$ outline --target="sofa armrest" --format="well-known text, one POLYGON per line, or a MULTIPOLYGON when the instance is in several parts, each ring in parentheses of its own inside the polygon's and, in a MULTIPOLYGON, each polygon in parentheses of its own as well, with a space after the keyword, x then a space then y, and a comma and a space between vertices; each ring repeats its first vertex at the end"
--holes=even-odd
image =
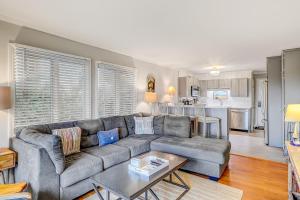
POLYGON ((64 171, 65 165, 65 158, 63 153, 62 142, 60 137, 56 135, 41 133, 35 130, 26 128, 21 131, 21 132, 18 137, 20 139, 28 143, 43 147, 48 153, 55 167, 58 174, 60 174, 64 171))
POLYGON ((48 152, 43 147, 32 144, 27 143, 17 138, 12 138, 11 143, 12 149, 16 151, 18 155, 17 165, 15 169, 15 180, 18 182, 24 181, 28 183, 28 190, 33 194, 33 199, 54 200, 59 199, 60 186, 59 183, 59 174, 56 173, 55 167, 49 156, 48 152))

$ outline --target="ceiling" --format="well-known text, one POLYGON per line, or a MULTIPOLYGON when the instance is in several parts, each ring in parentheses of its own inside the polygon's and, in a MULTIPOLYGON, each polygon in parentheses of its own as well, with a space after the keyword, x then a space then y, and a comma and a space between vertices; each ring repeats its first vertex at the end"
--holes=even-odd
POLYGON ((221 71, 246 70, 256 70, 261 71, 265 70, 265 61, 267 56, 280 55, 282 49, 300 47, 300 0, 186 0, 47 0, 0 0, 0 19, 8 21, 74 40, 134 57, 146 61, 168 67, 185 69, 197 72, 204 72, 209 71, 211 66, 221 66, 221 71))

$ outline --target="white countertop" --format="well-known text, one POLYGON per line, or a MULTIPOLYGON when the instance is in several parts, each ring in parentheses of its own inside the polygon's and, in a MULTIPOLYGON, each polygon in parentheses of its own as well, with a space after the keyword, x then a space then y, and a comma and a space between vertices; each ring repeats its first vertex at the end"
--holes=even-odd
MULTIPOLYGON (((244 106, 240 105, 238 106, 234 106, 222 105, 224 106, 218 105, 206 105, 205 108, 214 109, 250 109, 253 107, 249 106, 244 106)), ((183 107, 192 108, 195 106, 193 105, 183 105, 183 107)), ((169 107, 173 107, 175 106, 171 106, 169 107)))

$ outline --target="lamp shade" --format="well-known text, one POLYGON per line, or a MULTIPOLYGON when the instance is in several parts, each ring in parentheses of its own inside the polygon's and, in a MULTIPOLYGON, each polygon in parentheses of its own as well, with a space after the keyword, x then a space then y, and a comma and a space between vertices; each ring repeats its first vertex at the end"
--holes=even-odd
POLYGON ((10 87, 4 86, 0 86, 0 110, 3 110, 11 108, 11 91, 10 87))
POLYGON ((144 97, 145 101, 148 103, 153 103, 157 101, 157 94, 153 92, 145 92, 144 97))
POLYGON ((176 90, 174 86, 170 86, 169 88, 168 86, 168 93, 170 96, 174 96, 176 94, 176 90))
POLYGON ((300 104, 289 104, 287 108, 286 114, 285 117, 285 121, 290 122, 300 122, 300 104))

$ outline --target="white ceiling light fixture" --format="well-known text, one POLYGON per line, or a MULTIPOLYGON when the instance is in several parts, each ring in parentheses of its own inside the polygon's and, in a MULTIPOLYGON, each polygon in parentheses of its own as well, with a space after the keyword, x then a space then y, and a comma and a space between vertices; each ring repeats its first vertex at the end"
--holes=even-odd
POLYGON ((219 76, 220 74, 220 70, 217 70, 220 68, 216 66, 214 67, 213 67, 211 71, 209 73, 210 75, 215 76, 219 76))

